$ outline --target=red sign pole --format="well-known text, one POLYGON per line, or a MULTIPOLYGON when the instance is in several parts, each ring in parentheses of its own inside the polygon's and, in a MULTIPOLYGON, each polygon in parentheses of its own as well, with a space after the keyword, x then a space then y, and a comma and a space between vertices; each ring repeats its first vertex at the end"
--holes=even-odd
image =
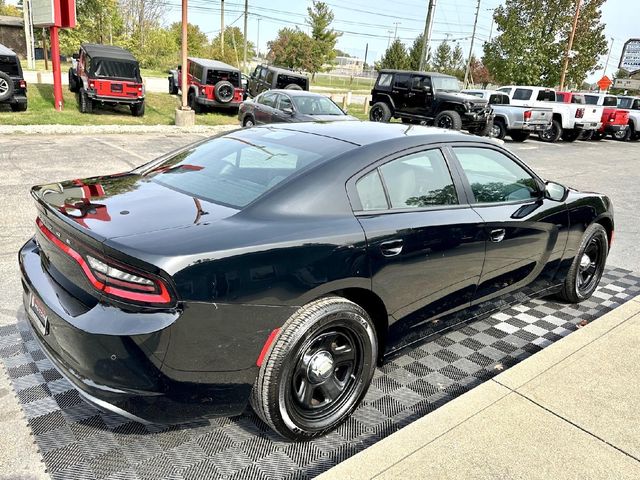
POLYGON ((58 26, 52 26, 50 29, 50 38, 53 75, 54 89, 54 106, 57 111, 62 111, 63 105, 63 98, 61 74, 60 54, 58 30, 58 26))

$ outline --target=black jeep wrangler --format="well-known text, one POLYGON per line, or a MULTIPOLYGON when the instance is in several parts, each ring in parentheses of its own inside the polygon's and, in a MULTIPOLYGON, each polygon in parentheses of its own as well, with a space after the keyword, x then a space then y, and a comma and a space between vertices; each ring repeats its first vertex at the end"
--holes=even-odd
POLYGON ((258 65, 249 78, 248 85, 249 95, 254 97, 267 90, 274 89, 282 89, 309 90, 309 80, 307 76, 298 72, 283 68, 265 65, 258 65))
POLYGON ((13 51, 1 44, 0 45, 0 104, 9 104, 12 111, 19 112, 27 110, 27 85, 25 80, 24 80, 20 62, 17 56, 13 51))
MULTIPOLYGON (((244 97, 244 92, 240 69, 222 62, 214 60, 189 57, 187 63, 187 78, 188 104, 194 112, 199 113, 207 107, 230 109, 236 113, 244 97)), ((177 94, 181 88, 181 65, 176 70, 171 70, 168 77, 170 94, 177 94)))
POLYGON ((481 134, 487 133, 490 127, 492 116, 491 109, 486 100, 460 93, 458 81, 455 77, 439 73, 393 70, 381 70, 372 92, 370 115, 370 121, 387 122, 392 118, 400 118, 403 123, 419 123, 457 130, 465 129, 472 133, 481 134))

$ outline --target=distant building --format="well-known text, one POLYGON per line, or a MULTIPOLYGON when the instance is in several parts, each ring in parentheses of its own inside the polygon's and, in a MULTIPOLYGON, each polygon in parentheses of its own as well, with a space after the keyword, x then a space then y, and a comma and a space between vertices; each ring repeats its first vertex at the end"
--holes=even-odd
POLYGON ((26 58, 26 48, 24 28, 24 22, 22 18, 10 16, 0 16, 0 43, 11 49, 22 58, 26 58))
POLYGON ((338 56, 335 58, 335 62, 332 69, 329 73, 335 74, 350 75, 359 75, 363 73, 364 62, 362 59, 354 57, 338 56))

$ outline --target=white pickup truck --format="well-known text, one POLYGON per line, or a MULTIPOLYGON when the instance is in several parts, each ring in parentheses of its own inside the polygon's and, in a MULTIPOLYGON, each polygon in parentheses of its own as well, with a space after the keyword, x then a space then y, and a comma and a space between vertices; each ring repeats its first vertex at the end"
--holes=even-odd
POLYGON ((528 107, 517 105, 511 105, 510 100, 507 94, 493 90, 479 89, 462 90, 462 93, 479 97, 488 101, 493 111, 493 123, 491 132, 491 136, 495 138, 502 139, 508 135, 516 142, 520 142, 524 141, 529 137, 531 133, 539 133, 548 129, 551 124, 553 112, 551 108, 533 107, 528 107))
POLYGON ((620 138, 620 140, 640 140, 640 97, 620 96, 619 95, 617 108, 627 110, 629 113, 629 127, 624 138, 620 138))
POLYGON ((505 86, 498 89, 498 91, 506 93, 509 97, 512 105, 519 105, 531 107, 550 107, 553 111, 553 118, 550 128, 539 133, 540 140, 547 142, 555 142, 561 138, 566 141, 576 141, 582 133, 597 130, 601 125, 602 107, 569 103, 565 103, 556 97, 555 90, 543 87, 533 86, 505 86))

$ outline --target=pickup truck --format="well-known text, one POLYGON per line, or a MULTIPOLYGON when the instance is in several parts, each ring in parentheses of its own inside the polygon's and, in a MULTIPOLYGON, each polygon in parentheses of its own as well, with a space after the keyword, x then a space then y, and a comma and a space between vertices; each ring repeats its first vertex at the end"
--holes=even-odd
POLYGON ((628 111, 629 115, 628 127, 627 132, 624 138, 618 138, 623 141, 630 140, 640 140, 640 97, 620 96, 618 98, 618 108, 628 111))
POLYGON ((590 140, 596 132, 598 132, 602 127, 604 108, 600 106, 587 102, 585 96, 581 93, 564 91, 562 92, 556 91, 556 102, 583 105, 590 105, 585 107, 585 115, 591 115, 595 113, 600 123, 600 125, 597 130, 583 130, 582 132, 578 132, 576 139, 579 138, 583 140, 590 140), (588 111, 592 107, 596 108, 596 111, 588 111))
POLYGON ((543 87, 533 86, 505 86, 498 89, 498 91, 506 93, 509 97, 512 105, 520 105, 530 107, 547 107, 552 109, 553 115, 551 126, 546 130, 538 134, 541 141, 553 143, 561 138, 566 141, 575 141, 585 131, 600 129, 601 123, 601 110, 595 107, 557 101, 555 90, 543 87))
POLYGON ((629 112, 625 110, 617 108, 617 104, 618 100, 616 96, 602 93, 584 93, 583 95, 587 104, 591 105, 595 105, 603 107, 603 111, 601 119, 602 123, 601 128, 593 132, 592 140, 600 140, 606 136, 610 136, 615 139, 621 140, 625 138, 627 134, 629 121, 629 112))
POLYGON ((493 90, 473 89, 462 90, 462 93, 479 97, 488 101, 493 111, 494 117, 491 132, 491 136, 495 138, 502 139, 508 134, 515 142, 522 142, 529 138, 531 132, 540 132, 549 128, 551 124, 553 112, 551 108, 533 107, 527 107, 515 105, 511 105, 509 97, 504 93, 493 90))

